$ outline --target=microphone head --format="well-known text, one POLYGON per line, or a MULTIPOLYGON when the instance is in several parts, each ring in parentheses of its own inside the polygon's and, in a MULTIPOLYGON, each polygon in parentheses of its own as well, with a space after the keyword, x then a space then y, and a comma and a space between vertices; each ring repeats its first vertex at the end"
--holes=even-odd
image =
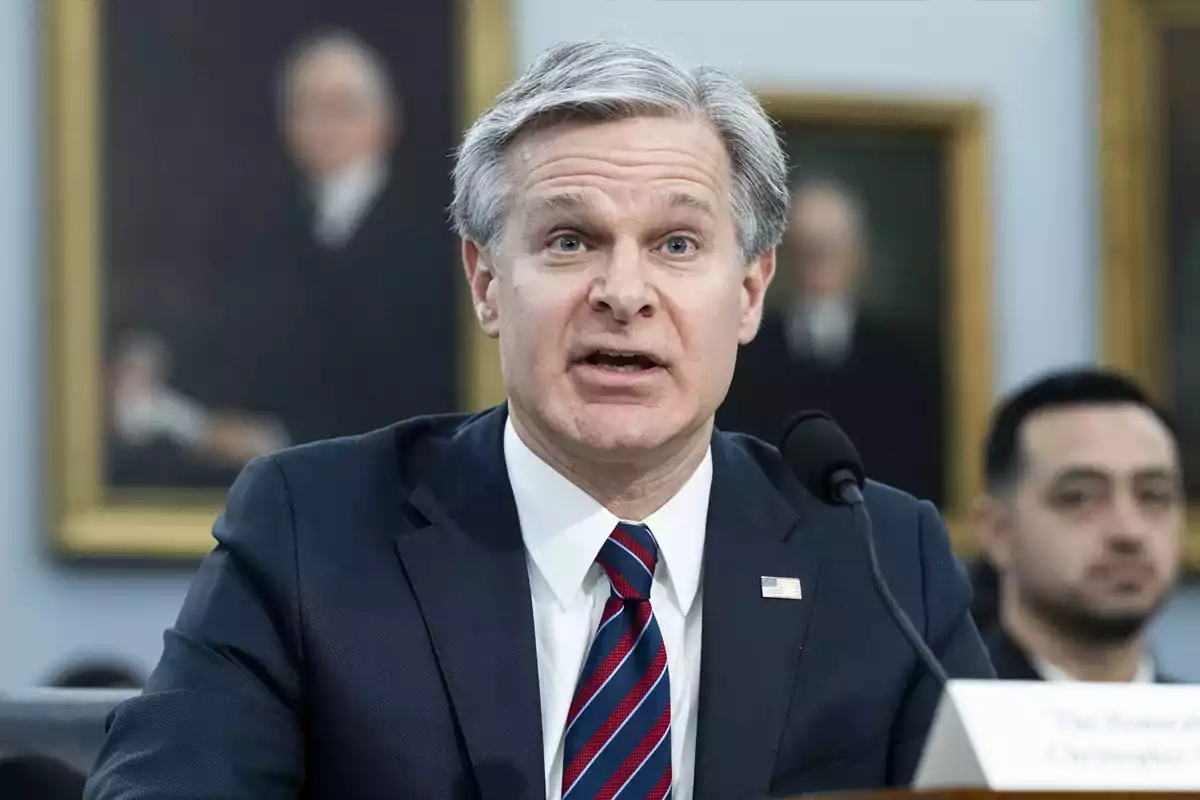
POLYGON ((843 469, 851 474, 860 490, 865 482, 865 472, 861 458, 849 438, 829 415, 819 411, 802 411, 788 422, 779 448, 785 460, 810 493, 828 505, 842 503, 831 478, 843 469))

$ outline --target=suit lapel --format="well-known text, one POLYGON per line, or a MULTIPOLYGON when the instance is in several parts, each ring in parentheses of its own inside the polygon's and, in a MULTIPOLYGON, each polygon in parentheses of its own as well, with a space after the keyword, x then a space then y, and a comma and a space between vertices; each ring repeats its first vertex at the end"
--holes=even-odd
POLYGON ((525 551, 503 457, 504 409, 497 409, 471 421, 454 436, 442 461, 409 499, 411 528, 396 539, 397 549, 427 626, 482 796, 486 800, 513 800, 545 797, 539 690, 531 600, 525 551))
POLYGON ((1043 680, 1041 675, 1036 671, 1027 655, 1008 634, 1001 624, 997 623, 992 631, 985 634, 984 641, 997 674, 998 678, 1005 680, 1036 681, 1043 680))
POLYGON ((823 537, 833 530, 829 514, 788 474, 766 477, 763 465, 746 454, 723 433, 713 439, 714 475, 706 536, 703 585, 703 613, 695 797, 700 800, 767 796, 805 637, 816 600, 823 537), (802 600, 763 598, 760 579, 765 576, 799 579, 802 600), (791 484, 793 503, 786 499, 775 483, 791 484))

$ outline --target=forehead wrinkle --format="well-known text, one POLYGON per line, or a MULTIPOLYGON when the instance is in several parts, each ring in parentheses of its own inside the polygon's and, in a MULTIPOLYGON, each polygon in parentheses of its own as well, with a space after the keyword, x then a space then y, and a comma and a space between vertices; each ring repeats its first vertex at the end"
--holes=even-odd
POLYGON ((579 217, 590 217, 633 216, 644 220, 650 215, 679 209, 694 213, 712 222, 718 217, 718 211, 712 202, 689 192, 668 189, 663 192, 640 192, 626 188, 616 198, 610 193, 599 191, 588 192, 566 187, 566 190, 550 193, 535 193, 522 204, 528 216, 534 219, 559 213, 579 217))
POLYGON ((720 180, 703 167, 698 160, 666 164, 660 162, 631 165, 614 164, 608 158, 582 157, 558 157, 543 163, 530 165, 526 163, 520 186, 524 191, 539 186, 563 184, 579 184, 632 183, 646 185, 660 184, 666 182, 678 182, 692 184, 714 194, 720 194, 720 180))
MULTIPOLYGON (((529 212, 534 214, 557 211, 574 212, 594 212, 603 210, 601 199, 594 193, 568 189, 549 194, 534 195, 524 204, 529 212)), ((717 212, 712 203, 705 199, 684 191, 669 190, 665 193, 655 193, 646 198, 646 205, 666 209, 690 209, 715 217, 717 212)), ((640 199, 637 192, 629 192, 632 204, 637 204, 640 199)))

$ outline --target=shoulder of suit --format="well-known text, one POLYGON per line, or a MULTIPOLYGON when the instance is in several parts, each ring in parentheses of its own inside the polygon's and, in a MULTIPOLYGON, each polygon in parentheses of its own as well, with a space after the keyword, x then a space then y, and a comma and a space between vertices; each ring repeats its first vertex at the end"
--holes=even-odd
POLYGON ((799 484, 786 464, 780 452, 776 447, 761 439, 746 433, 717 430, 714 434, 712 441, 714 465, 731 466, 740 461, 743 469, 752 466, 757 467, 771 483, 781 488, 792 483, 799 484))
POLYGON ((868 479, 863 491, 864 497, 869 509, 874 513, 877 509, 889 512, 895 511, 899 512, 904 511, 915 513, 919 508, 922 501, 910 493, 887 484, 868 479))
POLYGON ((367 433, 307 443, 280 451, 273 456, 290 483, 322 483, 355 481, 376 484, 371 478, 384 478, 401 483, 399 488, 392 484, 391 491, 415 486, 460 430, 480 415, 455 413, 413 417, 367 433))
MULTIPOLYGON (((750 434, 734 432, 718 431, 714 436, 714 450, 725 449, 750 459, 777 488, 789 490, 799 486, 799 481, 784 459, 778 448, 750 434)), ((878 509, 889 512, 906 510, 914 514, 920 505, 919 498, 889 485, 867 479, 864 489, 864 497, 872 513, 878 509)))

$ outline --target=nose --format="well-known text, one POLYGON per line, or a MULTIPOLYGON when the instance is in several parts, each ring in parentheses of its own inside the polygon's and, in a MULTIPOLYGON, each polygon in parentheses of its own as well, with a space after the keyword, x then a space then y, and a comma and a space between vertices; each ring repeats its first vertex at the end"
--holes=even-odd
POLYGON ((647 278, 648 265, 644 261, 640 247, 634 241, 617 241, 611 249, 602 271, 595 279, 590 288, 589 301, 593 310, 610 314, 619 322, 626 323, 638 316, 652 316, 657 307, 657 294, 647 278))
POLYGON ((1107 537, 1110 547, 1117 552, 1129 554, 1137 553, 1145 547, 1150 531, 1150 525, 1135 496, 1129 492, 1118 492, 1113 502, 1107 528, 1107 537))

